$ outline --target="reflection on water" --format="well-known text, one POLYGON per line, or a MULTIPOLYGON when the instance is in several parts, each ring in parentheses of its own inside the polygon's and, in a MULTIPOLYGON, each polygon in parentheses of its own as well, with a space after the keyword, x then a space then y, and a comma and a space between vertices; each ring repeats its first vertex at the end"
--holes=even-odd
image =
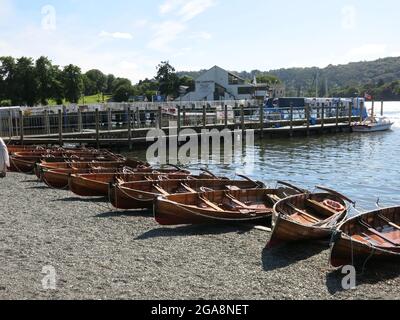
MULTIPOLYGON (((344 134, 328 135, 306 138, 285 138, 260 141, 256 139, 256 144, 253 148, 247 147, 243 154, 234 153, 234 161, 230 164, 223 165, 209 164, 206 167, 219 175, 223 175, 234 178, 236 173, 243 173, 257 180, 262 180, 272 185, 278 180, 285 180, 308 188, 312 190, 315 185, 325 185, 338 190, 355 199, 361 207, 370 209, 374 208, 374 204, 379 196, 382 205, 391 205, 400 204, 400 165, 399 161, 400 149, 400 102, 385 103, 385 115, 396 121, 392 131, 368 134, 344 134)), ((136 151, 132 155, 145 159, 145 151, 136 151)), ((379 112, 380 106, 376 106, 375 111, 379 112)))

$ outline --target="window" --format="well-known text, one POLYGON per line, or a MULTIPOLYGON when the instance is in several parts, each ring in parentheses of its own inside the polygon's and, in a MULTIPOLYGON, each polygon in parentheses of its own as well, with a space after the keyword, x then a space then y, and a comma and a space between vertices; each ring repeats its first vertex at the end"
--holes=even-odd
POLYGON ((254 87, 239 87, 238 90, 238 94, 241 95, 249 95, 254 94, 255 90, 254 87))
POLYGON ((244 84, 244 80, 243 80, 236 76, 230 73, 228 75, 228 81, 229 85, 233 85, 244 84))

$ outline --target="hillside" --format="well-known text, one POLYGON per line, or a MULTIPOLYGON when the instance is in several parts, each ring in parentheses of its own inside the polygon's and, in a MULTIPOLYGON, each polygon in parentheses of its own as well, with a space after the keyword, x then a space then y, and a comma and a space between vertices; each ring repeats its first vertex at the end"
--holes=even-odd
MULTIPOLYGON (((327 81, 329 93, 335 93, 343 91, 348 88, 361 91, 367 89, 372 90, 383 86, 388 87, 388 86, 397 87, 392 84, 400 79, 400 57, 390 57, 373 61, 354 62, 344 65, 330 65, 325 68, 309 67, 311 68, 295 68, 271 70, 267 71, 254 70, 250 72, 245 71, 237 72, 242 77, 250 80, 254 78, 254 75, 263 74, 273 74, 282 80, 285 84, 287 88, 287 95, 314 95, 316 87, 316 79, 318 74, 319 92, 320 95, 325 95, 327 81)), ((196 78, 201 72, 192 71, 190 72, 180 72, 181 75, 187 75, 196 78)))

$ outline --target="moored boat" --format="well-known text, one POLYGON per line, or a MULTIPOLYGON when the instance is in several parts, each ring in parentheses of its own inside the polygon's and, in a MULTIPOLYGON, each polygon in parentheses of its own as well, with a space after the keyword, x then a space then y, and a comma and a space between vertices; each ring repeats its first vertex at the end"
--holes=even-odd
POLYGON ((276 202, 283 198, 297 193, 297 191, 287 188, 281 188, 277 189, 256 189, 220 191, 216 191, 200 193, 189 193, 158 197, 155 203, 154 210, 155 218, 158 223, 162 225, 173 225, 196 224, 231 222, 254 222, 270 218, 273 212, 273 207, 276 202))
POLYGON ((167 180, 213 179, 210 175, 204 174, 196 176, 185 173, 167 174, 169 173, 151 173, 136 172, 132 173, 99 173, 77 174, 71 174, 69 181, 69 190, 80 196, 93 197, 108 196, 110 186, 108 185, 111 183, 122 183, 142 181, 167 180))
POLYGON ((395 260, 400 261, 400 206, 387 208, 380 209, 362 214, 349 219, 340 225, 333 239, 330 259, 332 266, 337 267, 345 265, 355 265, 361 263, 365 264, 368 260, 395 260))
POLYGON ((144 181, 111 185, 109 198, 114 207, 121 209, 136 209, 153 208, 153 204, 159 195, 166 196, 173 194, 186 193, 190 192, 195 193, 216 190, 231 190, 250 189, 260 187, 256 182, 239 180, 234 181, 221 178, 220 180, 216 179, 206 180, 192 180, 194 179, 176 180, 144 181))
POLYGON ((345 218, 348 212, 349 206, 346 202, 351 202, 351 200, 335 191, 325 188, 319 187, 329 192, 323 193, 310 193, 308 192, 283 199, 274 206, 274 212, 272 221, 273 231, 266 248, 271 248, 284 243, 298 241, 312 240, 328 238, 332 233, 337 225, 345 218))
POLYGON ((385 131, 390 130, 394 123, 389 119, 385 117, 379 117, 371 116, 364 120, 363 122, 355 123, 352 127, 353 132, 358 132, 363 133, 372 132, 385 131))

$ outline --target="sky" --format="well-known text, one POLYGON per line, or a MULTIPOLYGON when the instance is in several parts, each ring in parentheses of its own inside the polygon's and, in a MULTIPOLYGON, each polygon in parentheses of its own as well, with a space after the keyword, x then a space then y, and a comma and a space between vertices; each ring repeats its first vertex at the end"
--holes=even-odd
POLYGON ((355 61, 371 60, 389 56, 400 56, 399 20, 400 0, 333 0, 329 1, 303 0, 151 0, 144 1, 130 0, 0 0, 0 55, 39 57, 43 55, 48 57, 56 64, 63 66, 71 63, 79 66, 85 71, 95 68, 104 72, 131 79, 135 83, 141 79, 154 77, 159 62, 167 60, 178 70, 193 70, 208 69, 215 65, 234 71, 266 70, 290 67, 326 66, 330 64, 342 64, 355 61))

